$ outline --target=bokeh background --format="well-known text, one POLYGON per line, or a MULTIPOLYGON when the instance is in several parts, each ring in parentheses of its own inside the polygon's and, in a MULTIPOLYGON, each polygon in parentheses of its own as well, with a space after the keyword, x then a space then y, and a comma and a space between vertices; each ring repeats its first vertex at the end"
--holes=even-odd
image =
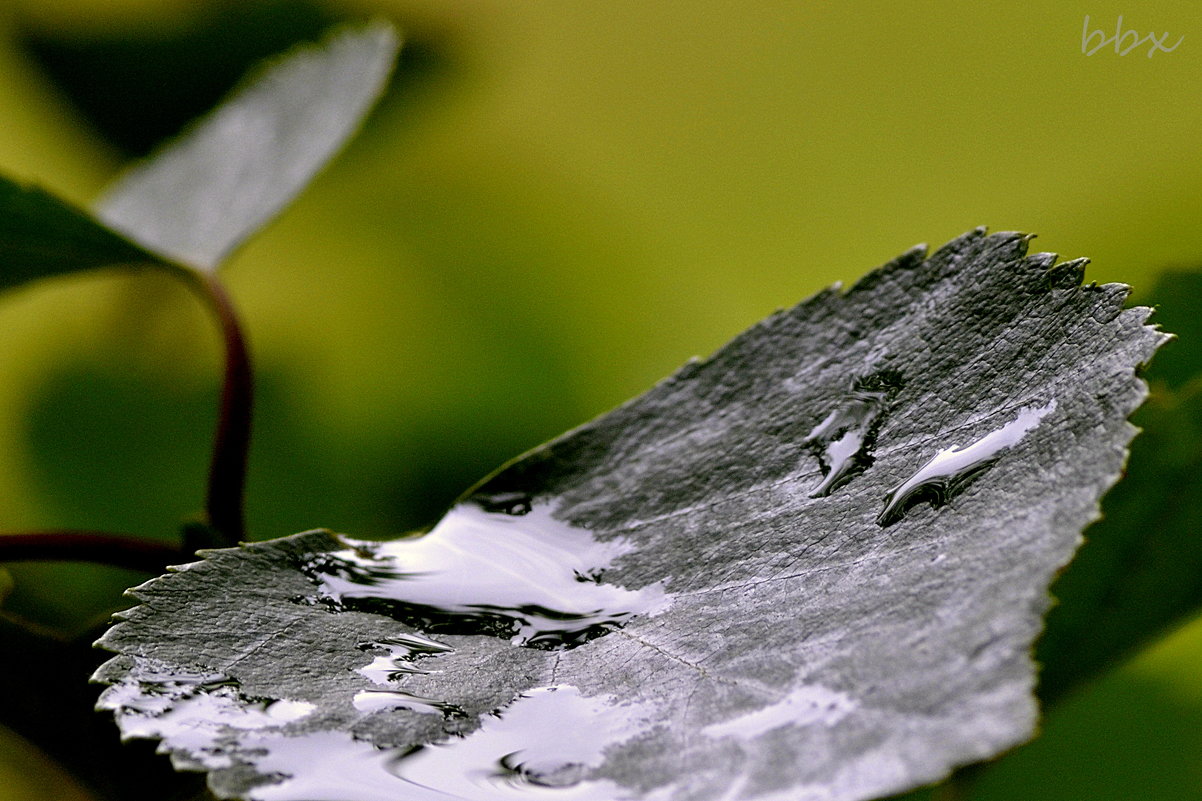
MULTIPOLYGON (((430 522, 453 497, 501 462, 619 403, 768 314, 837 281, 849 282, 920 241, 936 246, 977 225, 1039 233, 1033 248, 1092 258, 1087 280, 1127 282, 1146 298, 1163 270, 1202 266, 1202 102, 1202 4, 1188 2, 926 3, 356 0, 324 2, 157 0, 5 0, 0 9, 0 170, 86 205, 125 164, 214 102, 253 59, 307 39, 340 17, 385 14, 407 35, 399 72, 364 132, 281 219, 242 251, 225 274, 250 330, 261 386, 247 508, 252 535, 263 539, 321 526, 364 537, 390 536, 430 522), (1168 33, 1174 53, 1081 53, 1085 14, 1094 29, 1168 33)), ((44 282, 0 298, 0 529, 99 528, 170 538, 201 506, 219 372, 217 335, 196 301, 167 277, 110 273, 44 282)), ((1039 741, 1007 757, 982 780, 974 799, 1202 799, 1202 623, 1193 623, 1052 711, 1039 741)), ((146 576, 96 567, 12 565, 15 587, 5 606, 65 634, 82 633, 124 604, 119 592, 146 576)), ((0 728, 0 800, 90 797, 29 744, 0 728)))

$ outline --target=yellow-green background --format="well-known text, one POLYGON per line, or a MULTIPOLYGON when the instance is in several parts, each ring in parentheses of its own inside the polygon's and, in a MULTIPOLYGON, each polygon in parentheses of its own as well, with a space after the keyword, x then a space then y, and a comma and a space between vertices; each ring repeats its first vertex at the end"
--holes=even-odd
MULTIPOLYGON (((976 225, 1037 232, 1036 248, 1093 259, 1087 278, 1150 288, 1162 268, 1202 265, 1202 102, 1202 4, 1189 2, 923 3, 361 0, 330 5, 336 11, 385 13, 421 40, 439 42, 443 61, 405 103, 385 103, 367 131, 291 210, 229 265, 227 279, 248 323, 263 381, 263 405, 248 504, 256 538, 321 526, 377 537, 423 521, 432 499, 449 498, 494 464, 638 393, 692 355, 708 353, 750 323, 835 281, 848 282, 919 241, 935 246, 976 225), (1185 37, 1175 53, 1081 54, 1083 16, 1109 30, 1121 13, 1128 28, 1185 37)), ((209 422, 177 410, 207 410, 218 371, 216 335, 192 298, 163 278, 103 275, 44 283, 0 299, 0 530, 102 525, 161 535, 200 506, 209 422), (148 396, 146 409, 121 394, 123 385, 148 396), (91 480, 114 493, 89 497, 91 480)), ((1067 704, 1047 722, 1047 737, 1006 761, 982 786, 982 798, 1202 799, 1202 625, 1194 625, 1067 704)), ((7 0, 0 11, 0 169, 85 204, 120 167, 120 160, 13 42, 14 19, 61 32, 182 25, 198 2, 137 0, 7 0)), ((114 591, 140 578, 71 568, 21 567, 14 605, 76 631, 121 602, 114 591)), ((41 777, 37 755, 0 741, 0 800, 67 798, 62 780, 41 777)))

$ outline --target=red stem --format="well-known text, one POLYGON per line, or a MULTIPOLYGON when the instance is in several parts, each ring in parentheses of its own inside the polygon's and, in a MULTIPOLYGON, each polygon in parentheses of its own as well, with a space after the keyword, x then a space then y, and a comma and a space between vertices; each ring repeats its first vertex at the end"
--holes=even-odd
MULTIPOLYGON (((253 398, 253 380, 247 343, 231 299, 219 280, 213 274, 190 271, 194 284, 211 307, 218 321, 225 349, 225 365, 219 415, 214 441, 205 508, 209 526, 230 546, 245 539, 244 512, 244 494, 251 429, 253 398)), ((187 560, 187 554, 177 547, 130 536, 96 531, 53 530, 14 534, 0 534, 0 562, 19 561, 73 561, 90 562, 154 573, 160 573, 166 564, 187 560)))
POLYGON ((244 495, 252 422, 253 380, 247 343, 231 299, 218 279, 211 273, 202 276, 202 288, 218 319, 225 347, 225 368, 218 421, 211 460, 206 505, 207 522, 230 546, 245 539, 244 512, 244 495))
POLYGON ((0 562, 23 561, 75 561, 96 563, 157 574, 162 572, 165 565, 187 561, 187 555, 177 547, 162 543, 127 536, 94 531, 56 531, 49 531, 14 534, 0 534, 0 562))

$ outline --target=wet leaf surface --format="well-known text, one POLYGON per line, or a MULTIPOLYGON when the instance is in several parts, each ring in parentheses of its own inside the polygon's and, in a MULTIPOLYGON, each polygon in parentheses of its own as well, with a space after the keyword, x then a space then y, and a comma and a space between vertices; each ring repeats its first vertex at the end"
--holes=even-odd
POLYGON ((1144 324, 1147 309, 1122 310, 1125 286, 1080 286, 1081 260, 1056 266, 1050 253, 1026 257, 1027 237, 975 231, 927 257, 916 248, 846 291, 830 290, 759 323, 706 361, 693 362, 637 399, 519 458, 473 489, 428 535, 379 545, 317 532, 216 552, 132 591, 139 602, 100 642, 118 654, 96 674, 125 737, 159 738, 179 768, 205 770, 217 795, 258 799, 497 799, 539 795, 576 799, 867 799, 934 782, 956 766, 987 758, 1031 737, 1037 719, 1031 646, 1040 630, 1053 575, 1070 559, 1103 493, 1118 477, 1133 430, 1126 418, 1146 394, 1134 368, 1147 361, 1163 337, 1144 324), (828 482, 840 458, 852 466, 828 482))
POLYGON ((238 245, 277 215, 309 182, 359 127, 388 80, 398 47, 395 33, 384 23, 341 27, 320 46, 301 46, 253 76, 224 103, 173 142, 118 180, 98 206, 100 218, 150 248, 196 267, 213 270, 238 245))

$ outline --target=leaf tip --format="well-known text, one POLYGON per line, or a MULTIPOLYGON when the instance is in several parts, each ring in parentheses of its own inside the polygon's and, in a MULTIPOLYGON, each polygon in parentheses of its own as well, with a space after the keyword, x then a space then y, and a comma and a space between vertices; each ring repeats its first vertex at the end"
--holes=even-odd
POLYGON ((1072 289, 1081 286, 1084 281, 1085 269, 1090 260, 1086 258, 1079 258, 1055 264, 1057 256, 1053 254, 1036 254, 1036 256, 1050 256, 1051 258, 1045 266, 1049 288, 1072 289))

